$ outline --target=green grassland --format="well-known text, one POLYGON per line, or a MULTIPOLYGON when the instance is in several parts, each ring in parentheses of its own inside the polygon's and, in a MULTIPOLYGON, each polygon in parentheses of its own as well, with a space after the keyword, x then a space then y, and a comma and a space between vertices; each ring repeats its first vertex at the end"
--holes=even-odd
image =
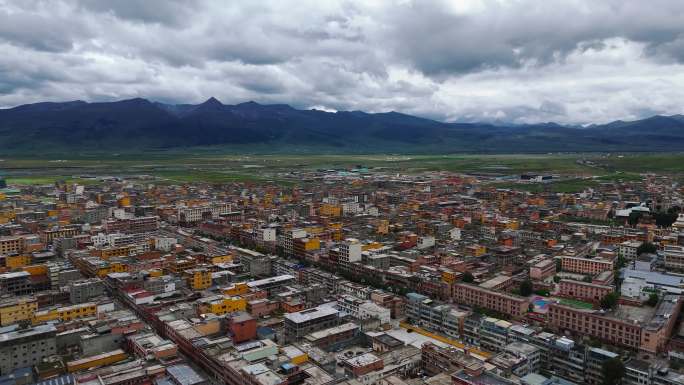
POLYGON ((147 175, 154 176, 157 183, 180 183, 199 182, 216 183, 249 182, 288 184, 297 182, 297 176, 286 176, 291 172, 300 172, 323 169, 350 169, 360 165, 375 171, 416 174, 427 171, 448 171, 490 176, 515 176, 525 172, 553 173, 562 177, 546 186, 540 184, 500 183, 496 187, 534 191, 575 192, 604 183, 628 182, 642 179, 639 173, 654 172, 684 176, 684 154, 582 154, 478 155, 474 154, 414 155, 379 154, 367 155, 315 155, 305 154, 277 155, 225 154, 197 151, 181 152, 176 150, 167 152, 161 151, 129 155, 109 154, 79 154, 56 156, 0 158, 0 176, 4 175, 10 184, 48 184, 60 180, 82 183, 97 183, 93 180, 80 176, 124 176, 147 175))
POLYGON ((582 309, 592 309, 593 305, 590 303, 568 298, 558 298, 559 302, 563 305, 568 306, 575 308, 582 309))

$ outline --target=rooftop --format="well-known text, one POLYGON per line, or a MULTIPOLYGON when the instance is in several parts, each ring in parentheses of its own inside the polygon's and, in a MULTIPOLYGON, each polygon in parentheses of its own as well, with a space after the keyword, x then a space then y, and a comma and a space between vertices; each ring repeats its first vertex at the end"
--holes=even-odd
POLYGON ((293 280, 296 278, 294 276, 286 274, 287 275, 282 275, 259 280, 258 280, 247 282, 248 287, 257 287, 257 288, 261 286, 273 283, 285 282, 288 281, 293 280))
POLYGON ((369 365, 378 361, 381 361, 382 359, 371 353, 366 353, 346 360, 347 364, 354 367, 361 367, 369 365))
POLYGON ((201 383, 206 380, 201 376, 193 369, 189 366, 185 364, 176 365, 166 368, 167 373, 176 380, 179 385, 193 385, 201 383))
POLYGON ((298 312, 286 314, 284 317, 288 320, 292 322, 297 324, 307 322, 315 319, 333 315, 337 315, 339 311, 331 307, 325 306, 318 306, 318 307, 310 309, 305 310, 298 312))

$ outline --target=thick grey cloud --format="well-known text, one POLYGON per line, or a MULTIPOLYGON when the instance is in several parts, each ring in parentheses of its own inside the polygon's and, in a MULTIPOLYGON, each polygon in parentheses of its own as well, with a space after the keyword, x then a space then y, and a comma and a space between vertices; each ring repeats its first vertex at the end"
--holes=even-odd
POLYGON ((288 103, 300 108, 357 109, 372 111, 394 110, 452 121, 488 121, 581 123, 640 118, 653 113, 681 114, 684 96, 684 3, 678 0, 602 0, 562 0, 550 2, 531 0, 471 0, 321 1, 120 0, 115 1, 95 0, 0 0, 0 107, 45 100, 109 100, 139 96, 167 102, 200 102, 212 95, 229 104, 250 100, 266 103, 288 103))

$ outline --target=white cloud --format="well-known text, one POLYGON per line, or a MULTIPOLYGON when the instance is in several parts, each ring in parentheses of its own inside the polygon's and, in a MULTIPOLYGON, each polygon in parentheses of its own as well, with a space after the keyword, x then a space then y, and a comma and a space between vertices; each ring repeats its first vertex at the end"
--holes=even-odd
POLYGON ((0 1, 0 107, 46 100, 106 100, 141 97, 168 102, 196 103, 213 96, 228 104, 252 100, 264 103, 288 103, 301 108, 317 106, 333 110, 398 111, 441 119, 461 121, 492 120, 519 122, 557 121, 564 123, 604 122, 616 119, 637 119, 654 113, 679 114, 684 100, 684 22, 684 4, 677 0, 633 1, 574 1, 540 2, 535 0, 409 1, 245 1, 229 2, 204 0, 182 1, 34 1, 18 2, 0 1))

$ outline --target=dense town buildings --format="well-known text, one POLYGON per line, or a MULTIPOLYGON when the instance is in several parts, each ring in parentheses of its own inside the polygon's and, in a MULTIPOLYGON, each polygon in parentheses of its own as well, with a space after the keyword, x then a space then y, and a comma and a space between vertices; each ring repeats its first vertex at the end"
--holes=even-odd
MULTIPOLYGON (((656 227, 648 215, 656 198, 680 206, 682 191, 647 174, 631 181, 598 182, 592 190, 574 193, 528 192, 516 188, 498 189, 488 176, 436 172, 399 176, 359 169, 300 171, 292 184, 257 183, 207 184, 150 183, 146 180, 110 179, 84 185, 9 186, 0 202, 0 382, 5 383, 125 384, 409 384, 603 384, 604 366, 619 360, 626 367, 623 383, 631 385, 684 384, 679 368, 684 358, 684 329, 681 324, 684 221, 656 227), (638 206, 642 221, 634 225, 620 215, 638 206)), ((523 177, 521 185, 549 182, 523 177)))

